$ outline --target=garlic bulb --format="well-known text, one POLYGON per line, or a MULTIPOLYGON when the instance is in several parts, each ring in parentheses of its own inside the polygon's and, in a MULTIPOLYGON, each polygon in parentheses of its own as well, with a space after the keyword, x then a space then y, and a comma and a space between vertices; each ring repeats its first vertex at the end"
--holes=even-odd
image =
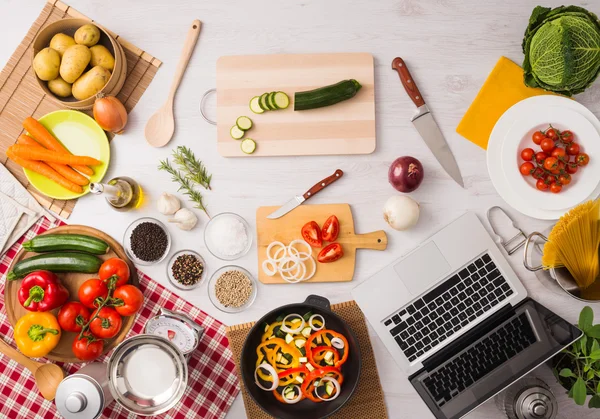
POLYGON ((176 223, 177 227, 183 230, 191 230, 197 223, 198 219, 195 213, 188 209, 183 208, 179 210, 175 213, 173 218, 168 221, 172 223, 176 223))
POLYGON ((181 207, 179 199, 175 196, 165 192, 158 198, 157 207, 158 211, 164 215, 172 215, 176 213, 181 207))

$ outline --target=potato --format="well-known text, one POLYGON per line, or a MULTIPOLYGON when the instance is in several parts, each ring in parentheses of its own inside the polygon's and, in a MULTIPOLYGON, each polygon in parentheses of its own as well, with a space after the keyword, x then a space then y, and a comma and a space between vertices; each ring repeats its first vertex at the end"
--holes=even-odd
POLYGON ((62 97, 67 97, 71 96, 72 92, 72 88, 71 84, 66 82, 59 76, 52 80, 48 81, 48 87, 51 92, 57 96, 62 97))
POLYGON ((95 25, 91 24, 87 24, 82 26, 76 31, 74 35, 74 39, 76 43, 90 47, 98 43, 100 36, 100 31, 95 25))
POLYGON ((62 57, 64 53, 67 48, 76 44, 73 38, 63 33, 58 33, 53 36, 50 42, 50 47, 58 52, 59 56, 62 57))
POLYGON ((94 67, 99 65, 112 72, 114 68, 115 62, 114 58, 108 49, 102 45, 95 45, 90 48, 91 55, 90 66, 94 67))
POLYGON ((38 52, 34 58, 33 63, 33 68, 37 76, 42 80, 46 81, 51 80, 57 77, 59 73, 60 59, 58 52, 51 48, 47 47, 38 52))
POLYGON ((79 100, 84 100, 93 96, 100 92, 107 83, 112 74, 108 70, 101 66, 95 66, 76 80, 72 87, 72 93, 75 98, 79 100))
POLYGON ((85 45, 75 45, 70 47, 64 52, 60 66, 60 75, 67 83, 74 83, 79 78, 86 68, 91 58, 91 52, 85 45))

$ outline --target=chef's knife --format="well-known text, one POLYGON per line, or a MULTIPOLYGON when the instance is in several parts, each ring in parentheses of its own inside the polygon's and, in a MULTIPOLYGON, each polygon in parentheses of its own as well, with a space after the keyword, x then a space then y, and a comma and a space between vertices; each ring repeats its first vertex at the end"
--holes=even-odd
POLYGON ((293 198, 271 214, 266 217, 269 219, 276 219, 281 217, 291 211, 298 206, 343 176, 343 170, 337 169, 334 174, 324 179, 316 184, 305 193, 302 195, 294 196, 293 198))
POLYGON ((418 109, 416 114, 411 120, 417 130, 438 161, 448 174, 462 187, 464 187, 463 180, 457 163, 445 139, 433 117, 406 65, 400 57, 396 57, 392 63, 392 68, 398 72, 400 79, 405 90, 418 109))

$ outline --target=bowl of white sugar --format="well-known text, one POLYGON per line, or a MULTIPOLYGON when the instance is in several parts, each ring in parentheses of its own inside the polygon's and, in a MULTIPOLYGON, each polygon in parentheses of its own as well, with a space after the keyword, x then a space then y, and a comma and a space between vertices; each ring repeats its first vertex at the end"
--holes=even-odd
POLYGON ((206 247, 212 255, 222 260, 235 260, 247 254, 251 247, 252 243, 252 234, 249 224, 240 216, 236 214, 227 212, 228 213, 221 213, 211 218, 204 231, 204 239, 206 247))

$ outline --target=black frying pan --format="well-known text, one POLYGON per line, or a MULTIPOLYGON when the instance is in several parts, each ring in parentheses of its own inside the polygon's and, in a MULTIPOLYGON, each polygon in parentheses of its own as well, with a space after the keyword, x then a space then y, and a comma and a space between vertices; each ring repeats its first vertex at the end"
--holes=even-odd
POLYGON ((242 380, 248 392, 257 404, 267 413, 279 419, 321 419, 330 416, 342 407, 351 397, 358 383, 362 363, 359 344, 356 336, 344 320, 331 311, 329 301, 325 298, 314 295, 309 295, 304 303, 289 304, 273 310, 261 318, 250 331, 244 343, 241 355, 241 368, 242 380), (309 311, 322 315, 325 320, 325 328, 333 330, 344 335, 348 341, 349 351, 348 359, 342 366, 341 371, 344 377, 339 397, 330 402, 315 403, 307 399, 295 404, 285 404, 278 401, 271 392, 261 390, 254 382, 254 374, 257 358, 256 348, 261 342, 265 323, 272 323, 281 315, 296 313, 302 315, 309 311))

